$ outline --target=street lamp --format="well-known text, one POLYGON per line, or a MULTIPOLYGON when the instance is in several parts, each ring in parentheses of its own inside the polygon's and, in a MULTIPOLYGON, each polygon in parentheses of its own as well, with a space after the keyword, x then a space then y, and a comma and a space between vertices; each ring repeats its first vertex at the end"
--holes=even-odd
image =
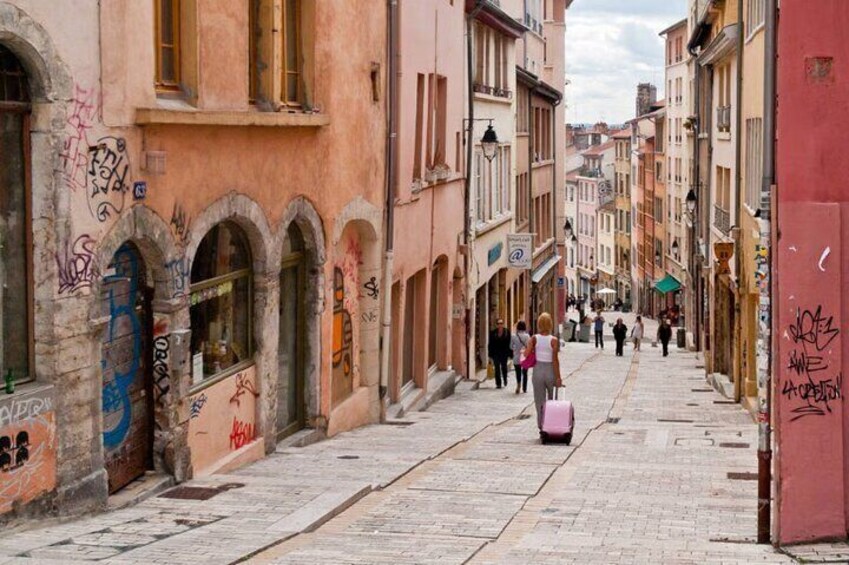
POLYGON ((567 219, 563 227, 564 231, 565 237, 568 240, 572 238, 573 236, 573 228, 571 223, 569 219, 567 219))
POLYGON ((697 197, 693 189, 690 189, 686 197, 686 204, 687 208, 691 214, 695 211, 697 201, 697 197))
POLYGON ((490 122, 481 140, 484 157, 490 162, 492 162, 496 155, 499 143, 497 135, 490 122))
POLYGON ((574 235, 572 235, 571 240, 572 245, 575 247, 577 247, 578 243, 578 238, 574 235))
POLYGON ((679 243, 677 239, 677 237, 673 242, 671 247, 672 247, 673 254, 678 255, 679 249, 679 243))

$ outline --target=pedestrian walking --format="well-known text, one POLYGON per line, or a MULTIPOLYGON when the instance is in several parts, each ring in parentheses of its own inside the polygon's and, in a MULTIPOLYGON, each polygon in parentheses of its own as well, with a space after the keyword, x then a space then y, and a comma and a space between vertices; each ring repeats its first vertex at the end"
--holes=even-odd
POLYGON ((511 335, 509 330, 505 328, 503 319, 498 318, 496 324, 496 328, 490 333, 488 347, 488 354, 494 366, 495 372, 496 388, 502 388, 502 380, 505 387, 507 384, 507 368, 508 360, 512 357, 511 340, 511 335))
POLYGON ((553 320, 549 313, 542 313, 539 317, 537 323, 538 333, 531 338, 528 350, 528 355, 534 354, 537 362, 534 366, 532 381, 538 428, 542 437, 542 412, 546 400, 552 400, 554 396, 554 388, 562 385, 558 355, 560 344, 558 339, 551 335, 553 328, 553 320))
POLYGON ((668 346, 672 336, 672 330, 669 319, 663 319, 661 322, 657 332, 657 339, 661 342, 663 355, 664 357, 668 357, 668 346))
POLYGON ((637 316, 634 327, 632 327, 631 334, 634 344, 634 351, 640 351, 641 340, 643 339, 644 331, 644 325, 641 316, 637 316))
POLYGON ((624 343, 627 337, 627 326, 623 322, 623 318, 618 318, 616 323, 613 328, 613 334, 616 345, 616 356, 623 356, 624 343))
POLYGON ((520 388, 523 393, 527 393, 528 369, 522 367, 520 362, 527 355, 527 348, 532 337, 528 334, 526 325, 524 321, 519 321, 516 326, 516 333, 511 336, 511 348, 513 353, 514 369, 517 381, 516 386, 516 394, 520 394, 520 388))
POLYGON ((601 310, 599 310, 596 315, 593 321, 595 337, 595 347, 598 348, 604 349, 604 338, 603 336, 605 319, 602 315, 601 310))

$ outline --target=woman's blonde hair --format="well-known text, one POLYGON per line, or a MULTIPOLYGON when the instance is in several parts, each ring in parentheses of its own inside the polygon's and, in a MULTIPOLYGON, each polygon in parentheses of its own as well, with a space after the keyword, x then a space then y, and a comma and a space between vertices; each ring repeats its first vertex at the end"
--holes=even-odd
POLYGON ((543 313, 538 317, 537 324, 537 328, 540 333, 544 334, 552 332, 553 326, 553 321, 551 315, 547 313, 543 313))

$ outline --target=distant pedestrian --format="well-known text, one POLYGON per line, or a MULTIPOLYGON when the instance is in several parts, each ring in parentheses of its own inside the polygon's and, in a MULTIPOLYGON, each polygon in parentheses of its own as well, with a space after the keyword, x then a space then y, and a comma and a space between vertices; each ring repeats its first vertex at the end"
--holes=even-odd
POLYGON ((544 313, 539 316, 537 323, 538 333, 531 338, 527 355, 534 354, 536 358, 536 363, 534 367, 532 380, 538 427, 541 434, 542 424, 542 412, 546 400, 552 400, 554 396, 554 388, 562 386, 558 354, 560 345, 559 339, 551 335, 553 327, 553 321, 549 313, 544 313))
POLYGON ((641 340, 643 339, 644 331, 644 325, 641 316, 637 316, 635 324, 631 331, 631 336, 634 342, 634 351, 640 351, 641 340))
POLYGON ((663 355, 664 357, 668 356, 668 346, 672 336, 672 330, 669 319, 663 319, 661 322, 657 332, 657 339, 661 342, 663 355))
POLYGON ((616 356, 623 356, 624 343, 627 337, 627 326, 623 322, 623 318, 618 318, 616 323, 613 327, 613 334, 616 345, 616 356))
POLYGON ((602 315, 601 310, 599 310, 596 315, 593 321, 594 326, 595 340, 595 347, 604 349, 604 340, 603 336, 605 319, 602 315))
POLYGON ((508 359, 512 358, 511 339, 511 335, 509 330, 505 328, 503 319, 498 318, 496 324, 496 328, 490 333, 488 347, 488 354, 494 365, 496 385, 498 389, 502 388, 502 379, 504 386, 507 386, 507 369, 508 359))
POLYGON ((517 381, 515 394, 520 394, 520 388, 523 393, 527 393, 528 369, 521 367, 520 362, 527 354, 527 349, 532 337, 528 333, 525 321, 518 321, 516 328, 516 333, 511 336, 511 347, 513 354, 513 365, 517 381))

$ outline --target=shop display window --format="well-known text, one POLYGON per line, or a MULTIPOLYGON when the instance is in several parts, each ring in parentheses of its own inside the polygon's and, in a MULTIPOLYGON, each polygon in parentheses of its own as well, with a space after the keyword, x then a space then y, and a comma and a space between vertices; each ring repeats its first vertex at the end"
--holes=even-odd
POLYGON ((192 267, 190 294, 192 373, 194 384, 230 373, 252 362, 253 342, 251 333, 252 319, 252 285, 250 249, 244 232, 236 225, 229 221, 214 226, 199 245, 192 267))

